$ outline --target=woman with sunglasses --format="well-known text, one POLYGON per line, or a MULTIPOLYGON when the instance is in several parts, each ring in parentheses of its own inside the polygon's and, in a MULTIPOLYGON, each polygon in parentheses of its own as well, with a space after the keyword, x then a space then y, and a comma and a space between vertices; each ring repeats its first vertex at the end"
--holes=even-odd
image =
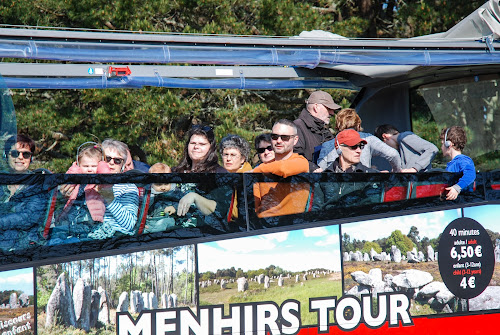
MULTIPOLYGON (((367 142, 361 153, 361 163, 365 166, 372 167, 372 157, 376 156, 385 159, 390 165, 392 169, 392 172, 401 172, 401 159, 399 153, 395 150, 370 133, 362 132, 361 119, 354 109, 350 108, 346 108, 339 111, 335 117, 336 127, 335 127, 337 134, 347 129, 352 129, 358 132, 361 138, 367 142)), ((321 168, 315 172, 325 171, 338 157, 338 153, 336 149, 336 140, 334 139, 323 143, 318 160, 318 166, 321 168)))
POLYGON ((255 139, 255 147, 259 160, 260 163, 267 163, 273 161, 275 158, 275 154, 272 147, 271 140, 271 134, 269 133, 265 133, 258 135, 255 139))
MULTIPOLYGON (((95 239, 102 239, 114 236, 116 232, 128 235, 132 235, 137 221, 137 216, 139 201, 139 194, 137 186, 133 184, 113 184, 112 188, 101 185, 98 190, 99 194, 103 197, 106 206, 103 223, 100 227, 89 234, 88 237, 95 239)), ((126 162, 129 155, 128 146, 123 142, 111 139, 108 139, 102 142, 102 148, 105 162, 107 162, 110 173, 122 173, 127 171, 126 162)))
MULTIPOLYGON (((216 180, 211 178, 205 182, 196 184, 183 183, 180 187, 181 191, 186 192, 179 202, 176 214, 181 217, 185 216, 189 211, 196 219, 197 225, 204 231, 214 232, 211 228, 220 231, 228 231, 224 224, 224 219, 228 217, 231 197, 232 189, 227 183, 222 186, 211 183, 216 180)), ((211 127, 195 125, 187 132, 187 140, 185 144, 183 156, 178 166, 173 169, 173 172, 188 173, 225 173, 228 171, 219 165, 216 150, 215 136, 211 127)))
MULTIPOLYGON (((48 197, 48 193, 42 190, 41 185, 37 184, 30 185, 27 179, 25 184, 15 185, 0 185, 0 249, 7 251, 14 249, 19 249, 29 246, 30 242, 39 241, 38 233, 42 218, 43 210, 46 206, 48 197)), ((6 142, 4 148, 4 158, 6 159, 9 173, 30 173, 29 169, 33 153, 35 149, 35 142, 28 136, 19 134, 9 137, 6 142)))

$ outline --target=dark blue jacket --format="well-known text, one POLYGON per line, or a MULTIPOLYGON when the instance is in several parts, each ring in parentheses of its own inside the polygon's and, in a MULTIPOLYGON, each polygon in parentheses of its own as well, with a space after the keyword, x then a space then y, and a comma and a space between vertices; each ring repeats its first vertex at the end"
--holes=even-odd
POLYGON ((44 220, 47 212, 49 195, 48 191, 44 189, 41 183, 32 185, 27 184, 23 184, 9 200, 10 192, 5 184, 0 186, 0 249, 7 251, 13 249, 22 249, 41 241, 41 232, 45 224, 44 220))

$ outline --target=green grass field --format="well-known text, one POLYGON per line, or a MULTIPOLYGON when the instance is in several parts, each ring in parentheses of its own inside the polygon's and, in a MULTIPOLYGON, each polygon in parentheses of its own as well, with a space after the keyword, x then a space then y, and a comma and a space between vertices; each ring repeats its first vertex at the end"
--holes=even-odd
POLYGON ((304 282, 295 283, 295 278, 285 279, 283 287, 278 287, 277 280, 271 281, 269 289, 264 289, 263 284, 259 284, 255 282, 249 282, 249 289, 244 292, 237 292, 237 283, 228 283, 227 287, 224 291, 217 285, 213 285, 209 287, 200 289, 200 305, 211 305, 224 304, 226 315, 229 310, 229 304, 234 303, 242 303, 266 301, 272 301, 280 305, 284 301, 288 299, 293 299, 299 301, 301 305, 301 317, 303 326, 317 323, 317 313, 309 313, 309 298, 319 297, 336 296, 339 298, 342 296, 342 285, 340 273, 328 275, 327 277, 312 278, 304 282))

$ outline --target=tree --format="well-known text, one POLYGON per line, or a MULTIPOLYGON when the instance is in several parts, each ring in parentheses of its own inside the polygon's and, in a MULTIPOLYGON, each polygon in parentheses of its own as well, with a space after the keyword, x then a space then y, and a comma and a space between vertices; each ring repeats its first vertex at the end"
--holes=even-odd
POLYGON ((386 252, 390 252, 391 250, 391 246, 394 245, 400 250, 402 254, 406 254, 407 252, 413 250, 414 246, 413 242, 399 230, 394 230, 391 234, 388 239, 386 245, 386 252))
MULTIPOLYGON (((238 90, 198 90, 151 88, 144 88, 139 90, 128 89, 116 90, 13 90, 13 100, 17 112, 19 132, 26 133, 36 140, 38 148, 34 158, 33 168, 44 167, 56 172, 65 172, 74 159, 76 148, 83 142, 115 138, 129 144, 136 158, 145 157, 149 165, 160 161, 176 166, 182 152, 183 137, 192 123, 202 123, 215 126, 217 141, 229 133, 238 134, 250 141, 259 133, 270 128, 275 121, 281 118, 293 119, 297 117, 309 92, 305 89, 276 92, 261 92, 238 90)), ((170 1, 164 0, 135 2, 127 0, 107 1, 85 0, 19 0, 0 3, 0 22, 7 24, 94 29, 189 33, 262 35, 296 35, 305 30, 319 29, 350 37, 410 37, 447 30, 483 3, 484 0, 296 0, 273 1, 269 0, 246 1, 242 0, 188 0, 170 1)), ((354 91, 330 90, 335 100, 347 108, 355 95, 354 91)))
POLYGON ((409 233, 407 235, 413 243, 416 246, 417 250, 421 250, 421 246, 418 228, 415 226, 411 226, 409 233))
POLYGON ((343 233, 342 238, 342 249, 343 251, 348 253, 352 251, 355 251, 352 243, 351 242, 350 237, 347 233, 343 233))
POLYGON ((378 253, 382 253, 382 249, 378 243, 371 241, 366 241, 361 251, 364 253, 366 253, 370 254, 371 249, 372 249, 378 253))

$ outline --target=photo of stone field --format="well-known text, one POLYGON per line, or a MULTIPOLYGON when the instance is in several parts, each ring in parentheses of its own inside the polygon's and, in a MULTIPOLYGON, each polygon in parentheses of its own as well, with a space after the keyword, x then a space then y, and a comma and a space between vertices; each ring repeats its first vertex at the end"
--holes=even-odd
POLYGON ((116 312, 128 312, 135 318, 144 310, 187 306, 196 311, 197 301, 195 279, 196 259, 193 245, 185 246, 118 255, 39 267, 36 272, 37 290, 37 316, 38 334, 116 334, 116 312))
POLYGON ((213 305, 224 304, 226 316, 229 309, 229 304, 265 301, 274 301, 279 305, 287 299, 295 299, 301 303, 301 316, 303 326, 317 323, 316 313, 309 313, 309 298, 316 297, 342 296, 342 281, 340 269, 340 245, 338 225, 284 232, 207 243, 198 245, 199 287, 200 305, 213 305))
POLYGON ((34 334, 34 322, 35 318, 34 309, 34 298, 33 268, 20 269, 0 272, 0 334, 19 334, 23 335, 34 334))
MULTIPOLYGON (((497 268, 489 286, 480 296, 467 300, 456 297, 447 288, 443 282, 439 270, 437 248, 441 234, 448 224, 455 219, 461 216, 460 210, 449 210, 345 224, 342 227, 342 243, 344 286, 344 293, 359 296, 363 294, 370 294, 375 297, 377 293, 390 292, 404 292, 409 296, 411 303, 410 311, 411 315, 424 315, 472 311, 486 309, 500 309, 500 300, 494 303, 491 293, 496 294, 500 277, 500 273, 497 268)), ((492 238, 496 242, 495 232, 489 229, 488 225, 476 219, 485 227, 492 238)))

